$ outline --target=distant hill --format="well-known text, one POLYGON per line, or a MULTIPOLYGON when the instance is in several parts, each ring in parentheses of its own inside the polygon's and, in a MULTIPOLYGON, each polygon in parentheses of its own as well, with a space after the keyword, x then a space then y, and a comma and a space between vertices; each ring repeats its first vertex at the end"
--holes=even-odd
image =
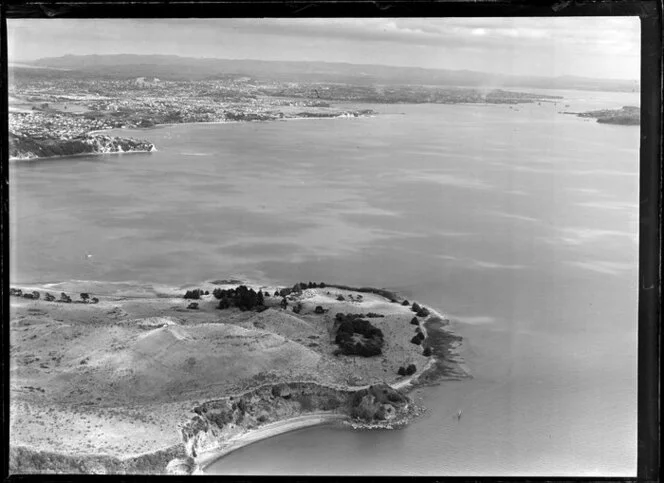
MULTIPOLYGON (((631 92, 640 89, 636 81, 599 79, 565 76, 552 78, 531 76, 510 76, 463 70, 453 70, 340 63, 289 61, 239 60, 208 58, 192 58, 169 55, 145 55, 119 54, 115 55, 89 55, 79 56, 69 55, 53 58, 46 58, 23 64, 54 69, 67 69, 69 77, 96 76, 102 78, 117 78, 156 77, 163 80, 196 80, 248 76, 256 79, 301 82, 338 82, 356 84, 407 84, 443 86, 494 87, 517 87, 598 90, 631 92)), ((31 69, 30 76, 40 75, 49 76, 63 75, 62 71, 31 69)), ((17 67, 9 68, 17 73, 17 67)))

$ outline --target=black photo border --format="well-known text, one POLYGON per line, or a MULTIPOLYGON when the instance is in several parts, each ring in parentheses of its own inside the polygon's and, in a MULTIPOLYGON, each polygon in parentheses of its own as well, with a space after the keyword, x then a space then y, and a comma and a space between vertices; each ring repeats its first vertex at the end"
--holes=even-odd
MULTIPOLYGON (((203 2, 166 1, 120 2, 103 1, 89 2, 63 1, 33 2, 5 0, 0 5, 0 59, 2 92, 0 96, 1 127, 0 150, 2 182, 0 190, 0 227, 2 231, 2 275, 0 307, 3 323, 0 337, 2 377, 2 434, 0 467, 2 478, 11 481, 62 481, 100 479, 127 481, 143 481, 155 478, 140 476, 93 477, 89 475, 8 475, 9 437, 9 248, 8 157, 7 18, 148 18, 309 17, 546 17, 569 16, 639 16, 641 21, 641 107, 638 335, 638 436, 637 481, 654 482, 660 480, 660 411, 661 319, 662 144, 662 0, 537 1, 446 0, 336 1, 329 0, 227 1, 210 0, 203 2)), ((464 481, 561 481, 556 478, 447 478, 423 477, 417 480, 439 481, 443 478, 464 481)), ((214 481, 257 481, 268 477, 203 477, 198 478, 214 481)), ((331 480, 348 480, 352 478, 312 478, 292 477, 288 481, 331 480)), ((591 478, 595 480, 634 480, 634 478, 591 478)), ((180 478, 170 477, 171 482, 180 478)))

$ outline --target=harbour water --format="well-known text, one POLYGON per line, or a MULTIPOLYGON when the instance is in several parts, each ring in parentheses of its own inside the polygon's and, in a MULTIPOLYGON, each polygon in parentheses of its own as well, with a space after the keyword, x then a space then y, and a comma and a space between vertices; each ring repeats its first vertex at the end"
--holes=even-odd
POLYGON ((17 162, 10 165, 11 282, 24 284, 58 282, 85 286, 89 292, 151 293, 178 290, 206 279, 233 278, 291 285, 297 281, 321 281, 390 288, 446 313, 465 341, 464 355, 475 378, 420 390, 426 415, 399 431, 355 431, 332 427, 311 428, 256 443, 220 459, 208 471, 218 474, 507 475, 634 475, 636 466, 636 398, 639 127, 606 125, 560 112, 638 105, 638 94, 565 91, 563 101, 518 105, 373 105, 379 116, 370 118, 173 126, 121 133, 155 142, 158 152, 17 162))

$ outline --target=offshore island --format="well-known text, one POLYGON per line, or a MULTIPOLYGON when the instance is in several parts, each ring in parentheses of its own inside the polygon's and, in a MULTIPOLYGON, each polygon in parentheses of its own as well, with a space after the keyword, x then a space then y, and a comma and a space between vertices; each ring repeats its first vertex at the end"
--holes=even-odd
POLYGON ((422 411, 407 394, 415 386, 471 377, 458 351, 461 341, 441 314, 386 290, 307 282, 288 287, 246 285, 236 280, 218 280, 181 293, 122 296, 60 291, 61 285, 11 288, 10 425, 10 473, 200 474, 219 457, 247 444, 298 428, 325 423, 343 424, 353 428, 399 428, 422 411))

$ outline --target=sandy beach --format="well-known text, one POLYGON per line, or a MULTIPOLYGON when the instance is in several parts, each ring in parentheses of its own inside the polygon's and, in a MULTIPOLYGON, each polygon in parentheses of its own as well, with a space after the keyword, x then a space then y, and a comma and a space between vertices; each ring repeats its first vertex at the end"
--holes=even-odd
POLYGON ((330 412, 319 412, 284 420, 265 425, 253 430, 248 431, 236 437, 225 441, 219 449, 202 454, 196 459, 197 471, 203 473, 206 467, 213 463, 222 457, 241 448, 265 439, 289 432, 294 431, 308 427, 339 422, 348 420, 348 416, 330 412))

